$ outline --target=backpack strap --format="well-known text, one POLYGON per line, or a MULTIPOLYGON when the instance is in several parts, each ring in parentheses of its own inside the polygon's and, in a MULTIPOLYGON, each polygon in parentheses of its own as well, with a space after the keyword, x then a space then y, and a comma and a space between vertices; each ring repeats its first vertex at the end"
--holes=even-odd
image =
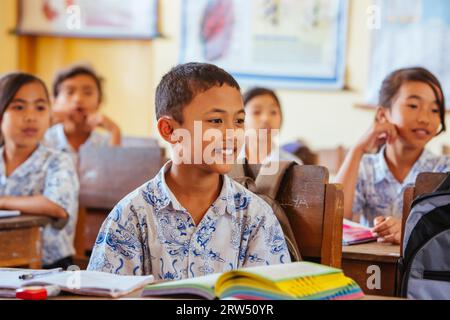
MULTIPOLYGON (((255 180, 255 182, 257 189, 257 193, 265 194, 273 199, 276 199, 281 183, 286 173, 291 167, 295 165, 295 161, 285 162, 279 162, 278 170, 275 174, 269 175, 258 174, 255 180)), ((261 169, 260 172, 269 166, 275 163, 265 164, 261 169)))
MULTIPOLYGON (((258 174, 255 180, 257 194, 263 194, 270 198, 275 204, 275 209, 272 205, 273 210, 282 228, 288 246, 292 256, 295 261, 301 261, 300 251, 297 244, 293 230, 290 224, 289 218, 284 210, 276 200, 281 184, 286 173, 290 168, 296 164, 293 160, 289 162, 280 162, 277 172, 275 174, 269 175, 258 174)), ((270 164, 262 166, 264 167, 270 165, 270 164)), ((263 169, 261 167, 260 173, 263 169)))
POLYGON ((435 192, 437 192, 450 191, 450 172, 446 172, 447 176, 438 186, 434 191, 435 192))

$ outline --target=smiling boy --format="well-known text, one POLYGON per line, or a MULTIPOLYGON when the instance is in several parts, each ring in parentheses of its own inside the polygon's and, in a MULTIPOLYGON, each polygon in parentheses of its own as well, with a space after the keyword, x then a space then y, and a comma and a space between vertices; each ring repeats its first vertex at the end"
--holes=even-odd
POLYGON ((282 230, 270 206, 261 199, 226 176, 237 154, 238 134, 230 135, 229 132, 237 132, 244 127, 245 114, 239 85, 232 76, 214 65, 197 63, 190 63, 176 67, 163 77, 156 91, 156 111, 159 135, 170 144, 176 155, 161 170, 156 177, 126 197, 114 208, 100 230, 88 268, 92 270, 122 274, 146 275, 153 274, 159 280, 176 280, 206 275, 245 267, 291 262, 282 230), (220 133, 223 138, 209 143, 202 141, 200 150, 188 139, 179 134, 188 132, 192 138, 200 126, 202 137, 208 132, 220 133), (205 158, 204 154, 209 155, 214 161, 205 158))

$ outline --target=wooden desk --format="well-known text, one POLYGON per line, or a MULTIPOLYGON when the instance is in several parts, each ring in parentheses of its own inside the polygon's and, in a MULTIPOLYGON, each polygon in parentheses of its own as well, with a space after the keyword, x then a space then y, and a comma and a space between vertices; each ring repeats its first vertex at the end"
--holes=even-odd
POLYGON ((15 267, 22 266, 35 269, 41 268, 42 249, 41 228, 52 221, 49 218, 37 216, 18 216, 20 217, 6 218, 0 218, 0 267, 15 267))
POLYGON ((356 281, 367 295, 371 295, 392 297, 395 296, 395 276, 396 268, 400 254, 400 246, 396 246, 392 245, 373 242, 374 243, 370 243, 352 246, 344 246, 342 254, 342 267, 345 274, 356 281), (379 266, 381 273, 381 285, 380 289, 369 289, 367 286, 367 280, 375 273, 372 271, 368 271, 369 266, 379 266))

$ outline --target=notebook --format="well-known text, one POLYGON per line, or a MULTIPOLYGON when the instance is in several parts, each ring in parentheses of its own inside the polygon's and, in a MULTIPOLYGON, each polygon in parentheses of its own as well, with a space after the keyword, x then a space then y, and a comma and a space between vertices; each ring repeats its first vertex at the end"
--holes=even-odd
POLYGON ((3 218, 14 217, 18 216, 22 213, 19 211, 4 210, 0 210, 0 218, 3 218))
POLYGON ((125 276, 93 271, 68 271, 54 272, 49 274, 47 270, 0 269, 0 296, 7 297, 15 297, 15 293, 16 289, 27 286, 56 285, 63 291, 81 295, 110 297, 115 298, 123 296, 145 286, 153 281, 153 276, 125 276), (32 273, 37 275, 34 279, 26 280, 19 280, 20 275, 32 273))
POLYGON ((377 237, 371 232, 371 229, 362 225, 346 219, 344 219, 343 228, 343 245, 347 246, 352 245, 366 243, 370 242, 377 241, 377 237))
POLYGON ((357 299, 364 296, 359 286, 351 279, 346 277, 341 270, 317 264, 306 262, 297 262, 289 264, 283 264, 242 269, 227 272, 220 274, 214 274, 196 278, 146 285, 141 296, 193 296, 206 299, 237 299, 260 300, 290 300, 294 299, 315 300, 336 300, 357 299))

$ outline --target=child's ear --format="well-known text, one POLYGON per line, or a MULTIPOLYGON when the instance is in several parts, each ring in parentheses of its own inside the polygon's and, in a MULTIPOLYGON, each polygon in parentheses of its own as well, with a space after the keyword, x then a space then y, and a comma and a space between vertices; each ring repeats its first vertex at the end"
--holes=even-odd
POLYGON ((160 135, 165 141, 171 144, 173 144, 177 143, 177 141, 173 141, 173 134, 175 130, 178 126, 178 123, 173 119, 167 116, 164 116, 159 119, 157 123, 157 127, 160 135))

